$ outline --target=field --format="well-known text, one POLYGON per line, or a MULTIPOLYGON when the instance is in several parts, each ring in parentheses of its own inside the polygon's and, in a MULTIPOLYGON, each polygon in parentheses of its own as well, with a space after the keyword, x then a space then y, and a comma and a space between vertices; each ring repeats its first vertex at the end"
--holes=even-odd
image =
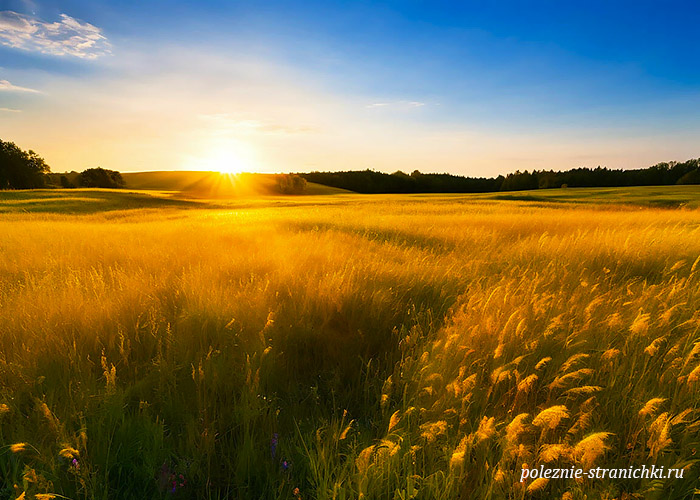
POLYGON ((659 188, 573 189, 481 195, 359 195, 279 196, 207 201, 156 191, 60 190, 0 192, 0 499, 30 498, 113 499, 174 498, 249 499, 568 499, 692 498, 700 484, 700 188, 692 186, 659 188), (521 467, 684 467, 683 479, 601 479, 520 481, 521 467))

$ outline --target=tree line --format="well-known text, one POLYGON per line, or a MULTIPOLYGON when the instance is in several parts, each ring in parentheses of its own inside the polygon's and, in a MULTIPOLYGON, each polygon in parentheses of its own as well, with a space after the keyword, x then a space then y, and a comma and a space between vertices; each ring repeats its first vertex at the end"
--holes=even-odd
POLYGON ((98 167, 87 169, 79 173, 75 172, 60 174, 51 173, 50 168, 43 158, 31 150, 25 151, 13 143, 0 140, 0 189, 32 189, 48 187, 60 187, 67 188, 84 187, 119 188, 124 187, 125 183, 119 172, 98 167))
POLYGON ((689 184, 700 184, 700 159, 693 159, 683 162, 663 162, 647 168, 627 170, 611 169, 604 167, 591 168, 585 167, 565 171, 541 170, 516 172, 503 176, 488 178, 465 177, 451 174, 425 174, 416 170, 409 175, 401 171, 388 174, 371 170, 335 172, 314 172, 299 174, 308 181, 320 184, 362 193, 474 193, 527 190, 567 187, 614 187, 689 184))
MULTIPOLYGON (((305 192, 306 181, 361 193, 477 193, 542 189, 566 187, 616 187, 683 184, 700 184, 700 159, 691 159, 684 162, 663 162, 647 168, 627 170, 583 167, 565 171, 543 170, 517 172, 490 178, 461 176, 450 174, 424 174, 417 170, 409 174, 399 171, 389 174, 372 170, 333 172, 312 172, 277 176, 277 189, 283 193, 293 194, 305 192)), ((120 188, 126 184, 119 172, 98 167, 83 171, 60 174, 52 173, 43 158, 32 150, 24 151, 13 143, 0 140, 0 189, 29 189, 45 187, 61 187, 65 188, 82 187, 120 188)))

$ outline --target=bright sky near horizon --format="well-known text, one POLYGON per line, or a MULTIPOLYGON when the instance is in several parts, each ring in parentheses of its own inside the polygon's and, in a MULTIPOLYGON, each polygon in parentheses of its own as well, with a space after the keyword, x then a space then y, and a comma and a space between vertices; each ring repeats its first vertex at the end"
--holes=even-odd
POLYGON ((281 1, 64 1, 0 0, 0 138, 41 153, 55 172, 98 166, 124 171, 165 170, 219 170, 268 172, 363 169, 446 172, 482 177, 526 169, 560 169, 602 165, 614 168, 644 167, 662 161, 700 157, 700 4, 694 1, 521 1, 497 2, 387 1, 383 2, 281 1))

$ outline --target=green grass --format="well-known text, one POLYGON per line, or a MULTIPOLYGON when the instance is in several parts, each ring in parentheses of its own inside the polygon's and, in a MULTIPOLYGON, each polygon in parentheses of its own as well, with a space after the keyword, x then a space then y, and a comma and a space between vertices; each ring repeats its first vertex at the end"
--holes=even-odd
POLYGON ((684 186, 656 186, 613 188, 573 188, 540 190, 523 192, 513 192, 485 195, 486 199, 509 200, 550 203, 625 204, 642 206, 676 208, 680 207, 695 208, 700 207, 699 194, 700 190, 698 186, 688 185, 684 186))
POLYGON ((55 190, 0 192, 0 295, 0 499, 54 492, 72 499, 148 498, 399 499, 658 498, 691 498, 698 485, 700 438, 700 217, 697 187, 614 190, 578 189, 480 195, 385 195, 271 196, 207 200, 153 191, 55 190), (552 481, 535 491, 519 481, 520 469, 546 463, 563 467, 662 465, 687 468, 684 480, 552 481))

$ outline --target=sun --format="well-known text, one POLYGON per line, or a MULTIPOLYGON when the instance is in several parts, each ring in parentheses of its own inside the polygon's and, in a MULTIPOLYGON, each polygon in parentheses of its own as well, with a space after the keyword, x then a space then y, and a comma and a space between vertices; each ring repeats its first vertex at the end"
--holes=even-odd
POLYGON ((193 157, 187 162, 186 169, 191 170, 217 172, 230 175, 243 173, 254 172, 258 170, 254 155, 251 148, 239 143, 229 143, 224 145, 218 145, 213 148, 205 148, 202 154, 193 157))

